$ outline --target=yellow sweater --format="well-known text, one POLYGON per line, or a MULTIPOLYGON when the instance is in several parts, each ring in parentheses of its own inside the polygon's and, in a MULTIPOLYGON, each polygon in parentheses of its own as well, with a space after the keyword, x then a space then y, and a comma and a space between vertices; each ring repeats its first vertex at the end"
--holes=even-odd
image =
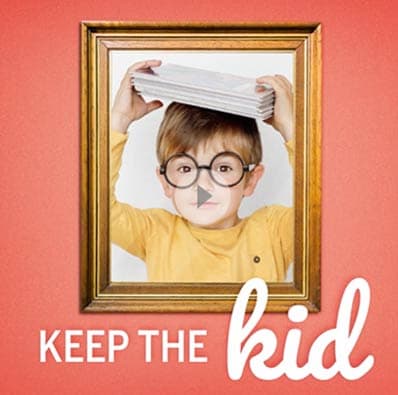
MULTIPOLYGON (((186 220, 163 209, 138 209, 116 200, 114 191, 121 163, 121 157, 128 135, 116 132, 111 132, 111 218, 110 223, 111 241, 146 262, 149 281, 176 282, 244 282, 253 277, 259 277, 269 282, 283 281, 289 264, 293 258, 293 209, 277 205, 261 208, 242 220, 236 225, 228 229, 216 230, 205 229, 193 226, 186 220)), ((293 145, 290 141, 286 146, 291 160, 293 153, 293 145)))

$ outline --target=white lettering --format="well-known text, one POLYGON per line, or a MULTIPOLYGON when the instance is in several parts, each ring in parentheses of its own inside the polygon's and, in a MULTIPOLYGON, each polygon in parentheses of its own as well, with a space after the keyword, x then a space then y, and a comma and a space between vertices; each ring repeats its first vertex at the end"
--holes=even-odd
MULTIPOLYGON (((348 285, 343 295, 337 317, 336 328, 326 331, 315 340, 310 350, 307 364, 301 367, 296 364, 301 337, 301 329, 292 329, 288 332, 285 343, 282 361, 274 367, 268 367, 265 363, 275 352, 277 345, 277 338, 271 330, 263 328, 252 333, 265 310, 268 298, 268 288, 263 280, 256 278, 248 281, 242 288, 235 303, 231 318, 228 337, 227 356, 228 375, 233 380, 239 380, 250 354, 256 345, 261 345, 261 351, 250 358, 249 365, 252 372, 256 377, 265 380, 272 380, 284 375, 293 380, 300 380, 311 374, 319 380, 327 380, 339 373, 347 380, 357 380, 371 370, 374 363, 374 356, 368 355, 358 366, 352 367, 349 358, 358 340, 364 326, 368 312, 370 301, 370 289, 366 280, 359 278, 352 280, 348 285), (329 368, 323 367, 323 356, 327 346, 335 342, 335 363, 329 368), (253 311, 245 324, 244 322, 246 306, 253 291, 257 293, 256 303, 253 311), (358 312, 350 331, 350 324, 354 300, 356 292, 359 292, 360 299, 358 312)), ((291 322, 300 323, 306 320, 309 311, 303 306, 292 306, 289 310, 288 317, 291 322)))
POLYGON ((65 333, 65 362, 70 362, 74 363, 75 362, 79 363, 83 362, 83 357, 79 356, 74 357, 73 355, 72 357, 72 349, 79 349, 80 347, 80 343, 76 343, 72 341, 72 337, 75 336, 80 336, 84 333, 83 332, 82 330, 66 330, 65 333))
MULTIPOLYGON (((176 349, 178 353, 178 362, 184 362, 184 348, 186 335, 184 330, 178 330, 177 335, 177 341, 173 342, 169 341, 169 330, 163 330, 162 335, 160 339, 162 347, 162 362, 166 363, 169 362, 169 350, 176 349)), ((197 330, 189 330, 188 338, 189 350, 189 362, 196 363, 204 363, 208 361, 207 356, 199 356, 196 354, 196 350, 203 349, 205 344, 196 340, 198 336, 207 336, 207 330, 201 329, 197 330)), ((160 330, 150 330, 142 329, 138 331, 138 336, 145 336, 145 362, 152 362, 152 343, 155 338, 159 336, 160 330)))
POLYGON ((115 360, 115 351, 121 351, 126 349, 129 343, 129 338, 126 332, 122 330, 110 330, 109 332, 108 347, 108 361, 110 362, 114 362, 115 360), (120 343, 116 345, 116 338, 118 337, 122 339, 120 343))
POLYGON ((46 355, 47 355, 47 351, 50 351, 53 357, 56 362, 62 362, 61 358, 56 349, 54 343, 55 340, 58 336, 61 331, 61 330, 56 329, 52 334, 48 340, 46 342, 46 330, 40 330, 40 362, 47 362, 46 355))
POLYGON ((105 362, 105 357, 103 356, 94 356, 94 349, 98 349, 102 348, 102 344, 98 342, 94 342, 94 336, 104 336, 104 330, 88 330, 87 333, 87 362, 100 363, 101 363, 105 362))
POLYGON ((158 336, 159 334, 159 330, 139 330, 138 333, 139 336, 145 336, 145 362, 149 363, 150 362, 152 361, 152 336, 158 336))
MULTIPOLYGON (((102 349, 102 343, 93 340, 97 336, 105 337, 105 330, 87 330, 86 333, 82 330, 64 330, 64 362, 71 363, 96 362, 102 363, 106 361, 106 356, 94 356, 94 349, 102 349), (76 337, 82 337, 86 335, 86 355, 77 356, 72 354, 72 350, 81 349, 84 341, 84 338, 77 341, 76 337)), ((47 352, 50 352, 56 362, 62 362, 62 358, 57 349, 54 343, 59 335, 61 334, 61 330, 55 330, 51 335, 47 341, 46 338, 46 330, 40 330, 40 362, 47 362, 47 352)), ((126 349, 129 342, 129 338, 127 333, 121 330, 109 330, 108 335, 108 362, 115 362, 115 352, 126 349)))
POLYGON ((197 356, 195 352, 196 349, 202 349, 204 348, 204 344, 200 342, 196 342, 196 336, 206 336, 207 334, 207 330, 190 330, 189 333, 189 362, 196 363, 204 363, 208 361, 207 357, 205 356, 197 356))
POLYGON ((162 334, 162 362, 168 362, 168 357, 170 348, 171 349, 177 349, 178 353, 178 362, 184 362, 184 331, 182 330, 178 330, 178 338, 177 342, 169 342, 168 339, 168 331, 163 329, 162 334))

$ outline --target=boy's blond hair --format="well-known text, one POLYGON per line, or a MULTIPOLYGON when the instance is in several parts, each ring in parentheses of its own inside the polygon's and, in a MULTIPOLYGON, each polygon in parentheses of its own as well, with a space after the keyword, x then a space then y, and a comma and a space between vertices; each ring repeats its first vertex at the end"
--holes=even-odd
POLYGON ((246 164, 260 164, 262 157, 262 150, 260 134, 255 120, 251 118, 221 112, 184 104, 173 102, 167 108, 160 126, 157 138, 156 149, 158 160, 162 166, 170 156, 176 153, 186 152, 191 149, 196 153, 197 146, 202 143, 206 145, 210 143, 215 139, 221 141, 225 148, 225 150, 234 151, 240 155, 246 164))

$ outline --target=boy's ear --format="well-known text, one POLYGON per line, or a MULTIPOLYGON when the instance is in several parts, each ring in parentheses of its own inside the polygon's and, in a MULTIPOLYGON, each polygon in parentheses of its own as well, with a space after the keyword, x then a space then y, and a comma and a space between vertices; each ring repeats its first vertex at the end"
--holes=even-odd
POLYGON ((173 187, 167 183, 167 182, 164 176, 160 174, 160 169, 158 166, 156 169, 156 174, 162 186, 164 193, 167 196, 165 197, 171 198, 172 196, 172 191, 173 187))
POLYGON ((246 181, 246 184, 243 192, 243 196, 251 196, 255 190, 257 184, 263 175, 265 170, 264 166, 261 164, 259 164, 249 173, 248 178, 246 181))

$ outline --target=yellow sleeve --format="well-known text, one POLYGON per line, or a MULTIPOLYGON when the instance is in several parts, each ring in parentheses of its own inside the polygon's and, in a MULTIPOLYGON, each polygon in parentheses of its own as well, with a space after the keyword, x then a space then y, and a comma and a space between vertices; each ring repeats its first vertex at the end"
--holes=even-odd
POLYGON ((292 207, 276 206, 270 206, 267 213, 268 224, 273 238, 272 242, 279 245, 283 256, 283 267, 285 274, 289 265, 293 260, 294 244, 294 210, 292 207))
MULTIPOLYGON (((273 242, 279 244, 283 257, 283 267, 285 274, 294 257, 294 211, 293 207, 288 207, 276 205, 268 208, 268 223, 274 238, 273 242)), ((288 153, 289 163, 293 168, 294 162, 295 146, 293 138, 284 144, 288 153)))
POLYGON ((288 154, 289 162, 292 167, 294 166, 294 161, 295 147, 294 140, 292 139, 287 142, 285 142, 285 146, 287 150, 288 154))
POLYGON ((127 204, 117 201, 115 194, 115 186, 119 176, 119 172, 121 165, 121 159, 124 147, 127 140, 127 134, 112 131, 110 137, 110 235, 111 241, 132 254, 144 260, 146 255, 146 247, 147 241, 153 231, 153 225, 150 214, 150 210, 143 210, 135 208, 127 204))

